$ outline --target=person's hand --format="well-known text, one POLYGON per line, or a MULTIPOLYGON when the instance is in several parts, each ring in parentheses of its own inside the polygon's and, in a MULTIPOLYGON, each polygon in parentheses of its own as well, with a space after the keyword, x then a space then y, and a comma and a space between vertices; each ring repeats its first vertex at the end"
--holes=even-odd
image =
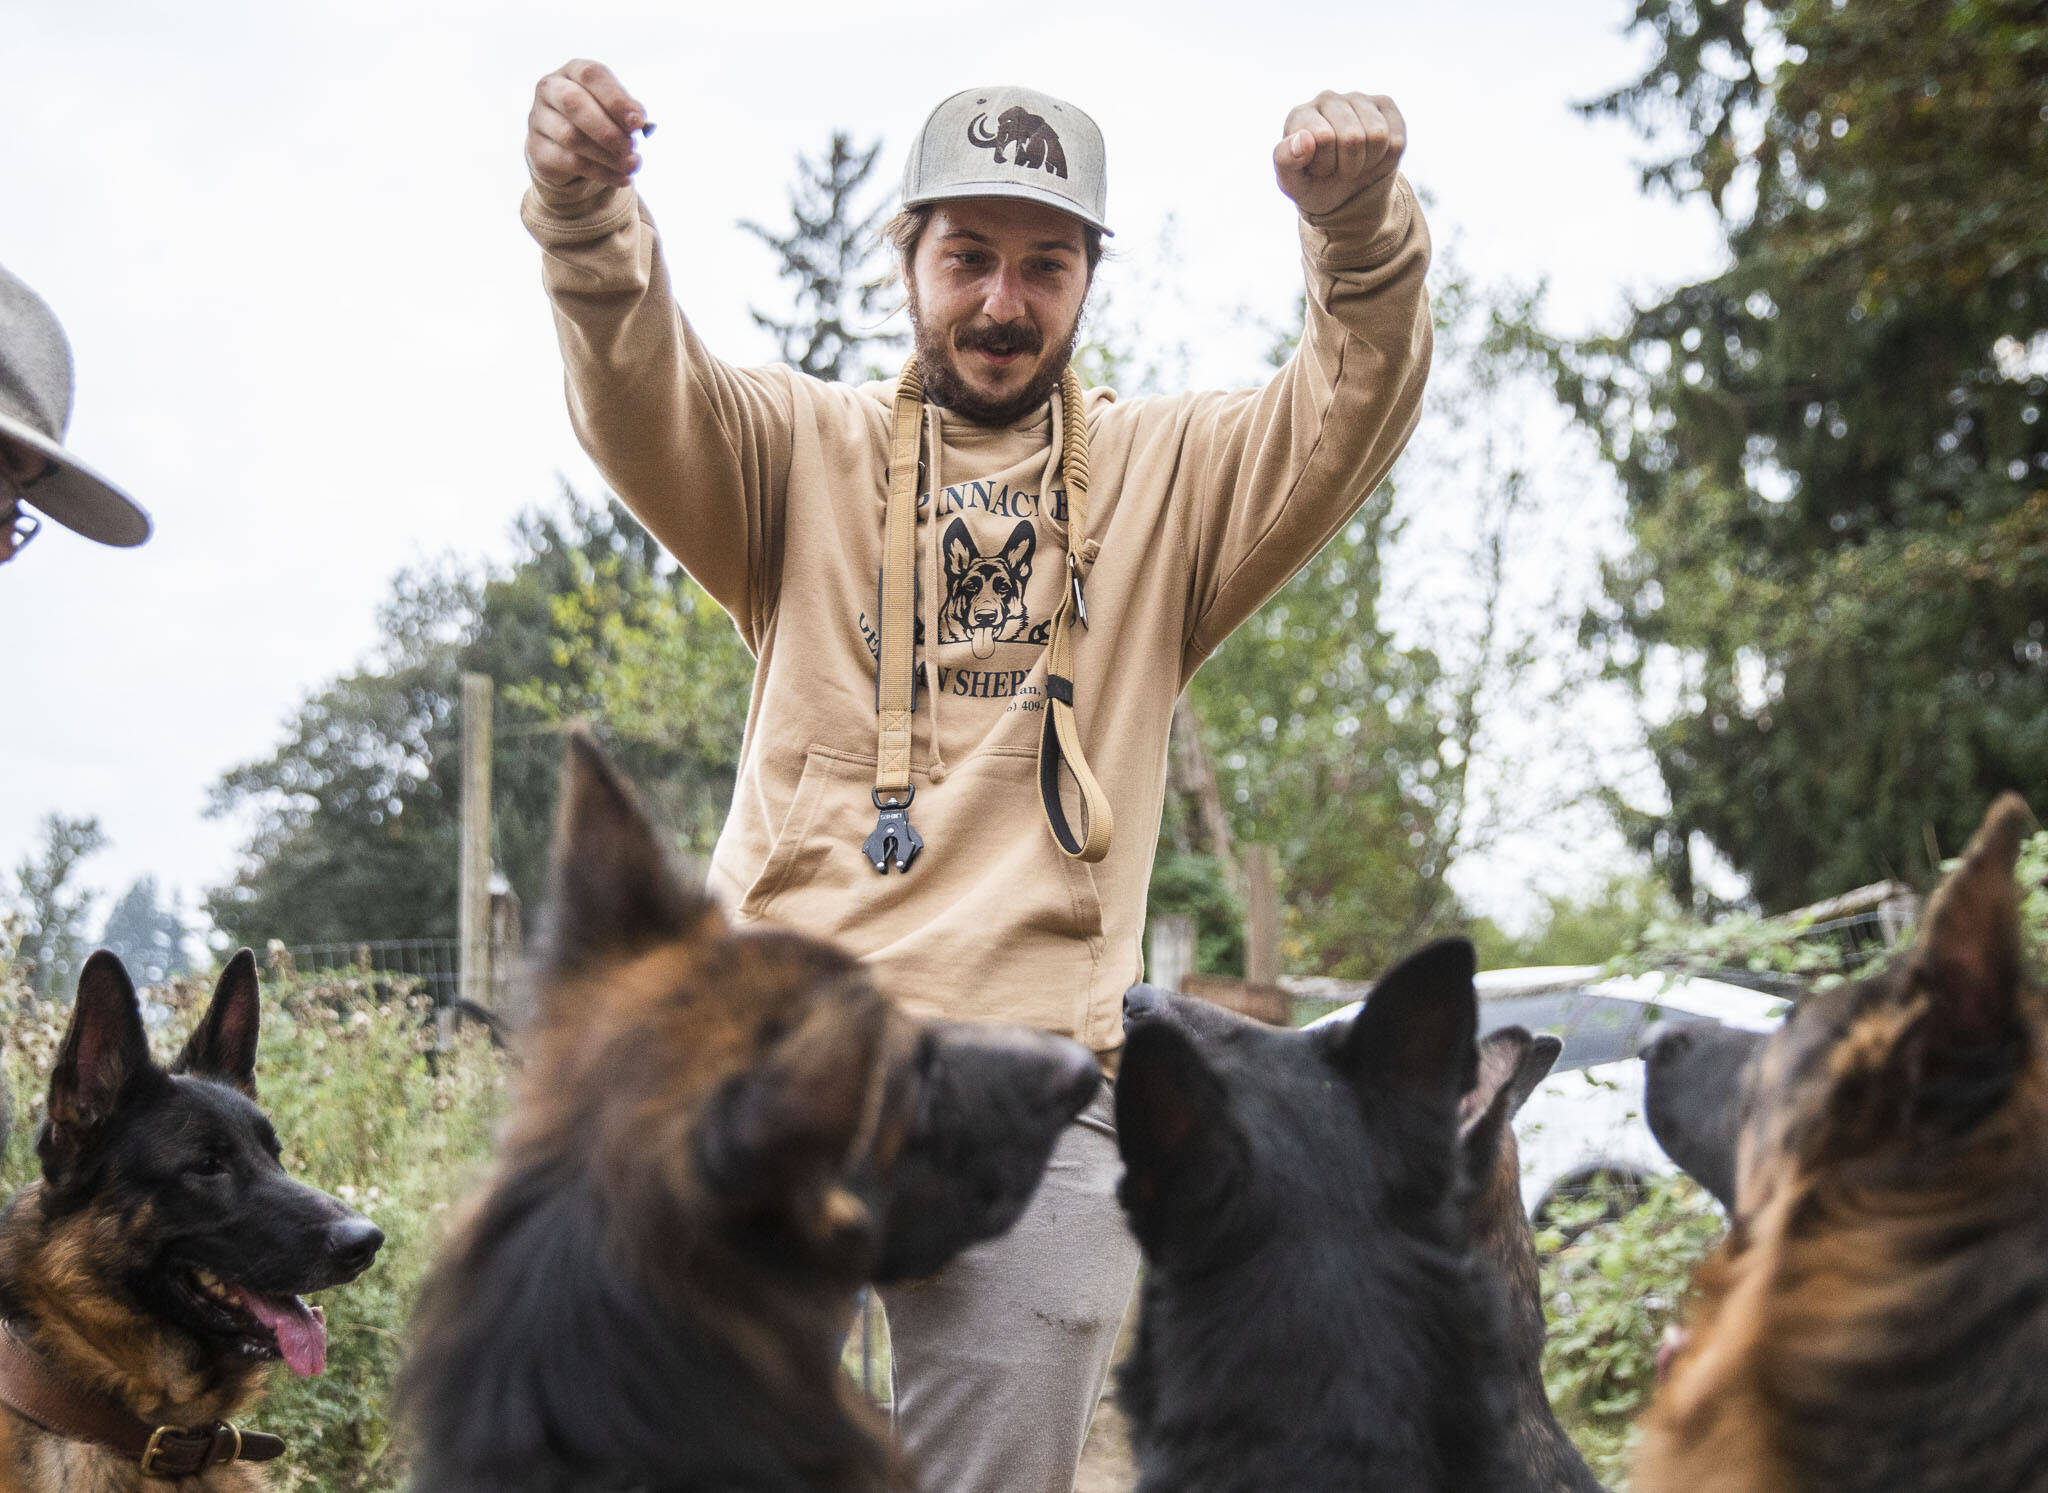
POLYGON ((645 108, 628 94, 613 73, 601 63, 578 59, 541 78, 535 87, 524 151, 533 179, 574 200, 593 196, 607 187, 625 187, 642 162, 630 133, 647 127, 645 108))
POLYGON ((1331 212, 1395 171, 1406 144, 1405 121, 1391 99, 1383 96, 1326 91, 1289 111, 1273 158, 1279 186, 1306 216, 1331 212))

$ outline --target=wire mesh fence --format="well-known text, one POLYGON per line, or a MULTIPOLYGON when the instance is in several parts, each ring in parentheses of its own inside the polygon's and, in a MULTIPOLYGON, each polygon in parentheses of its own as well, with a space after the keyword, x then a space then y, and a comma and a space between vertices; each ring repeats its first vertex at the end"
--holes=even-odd
POLYGON ((298 973, 353 972, 415 982, 439 1004, 451 1003, 459 992, 459 942, 452 937, 320 943, 292 946, 283 950, 298 973))

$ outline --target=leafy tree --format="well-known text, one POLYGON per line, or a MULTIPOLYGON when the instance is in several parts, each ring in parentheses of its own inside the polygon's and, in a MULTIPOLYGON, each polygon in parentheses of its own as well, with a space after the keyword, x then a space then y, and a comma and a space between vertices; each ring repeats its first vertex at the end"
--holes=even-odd
MULTIPOLYGON (((1539 301, 1532 293, 1481 289, 1444 253, 1432 290, 1438 349, 1424 423, 1397 472, 1344 531, 1208 661, 1188 688, 1177 724, 1148 910, 1195 918, 1201 972, 1242 972, 1241 892, 1233 845, 1259 840, 1274 848, 1284 920, 1283 962, 1297 971, 1356 976, 1375 974, 1418 940, 1470 924, 1448 876, 1457 861, 1592 799, 1601 751, 1577 750, 1577 766, 1527 788, 1524 764, 1572 737, 1569 720, 1538 734, 1530 725, 1582 680, 1559 659, 1547 598, 1527 599, 1551 558, 1530 536, 1557 519, 1504 410, 1542 398, 1542 361, 1531 352, 1539 301)), ((1118 300, 1099 290, 1076 359, 1086 378, 1120 383, 1126 393, 1156 392, 1186 375, 1187 349, 1142 335, 1118 300)), ((1305 306, 1297 298, 1290 326, 1272 327, 1268 366, 1283 364, 1298 340, 1305 306)), ((1176 277, 1164 272, 1141 288, 1140 305, 1173 297, 1176 277)), ((1170 236, 1153 258, 1171 265, 1170 236)))
POLYGON ((817 378, 840 381, 860 372, 863 349, 900 346, 901 334, 877 330, 884 314, 887 261, 878 232, 888 201, 864 205, 882 142, 858 149, 847 132, 834 131, 821 160, 798 154, 798 175, 789 192, 791 227, 779 233, 751 220, 739 225, 777 253, 779 276, 793 283, 793 312, 786 320, 750 307, 755 324, 777 334, 782 360, 817 378))
POLYGON ((755 664, 726 613, 702 588, 672 564, 631 552, 597 555, 573 586, 552 597, 556 668, 550 673, 511 687, 507 699, 544 722, 586 718, 640 755, 660 758, 664 774, 650 785, 691 852, 709 856, 731 801, 755 664))
POLYGON ((1425 652, 1397 648, 1377 618, 1388 507, 1376 499, 1205 664, 1189 688, 1238 842, 1262 841, 1273 848, 1287 924, 1286 963, 1309 972, 1364 977, 1386 967, 1434 913, 1432 889, 1441 887, 1444 867, 1427 860, 1426 849, 1439 833, 1442 726, 1426 700, 1439 678, 1435 659, 1425 652))
POLYGON ((52 813, 42 823, 42 848, 23 859, 16 869, 14 903, 20 933, 15 958, 29 965, 32 988, 44 999, 58 999, 67 993, 85 952, 85 923, 97 896, 75 885, 79 865, 109 844, 96 818, 68 818, 52 813))
POLYGON ((1635 19, 1659 44, 1644 76, 1593 105, 1654 132, 1677 125, 1684 149, 1649 172, 1652 183, 1713 202, 1725 225, 1730 268, 1640 311, 1619 335, 1564 350, 1561 389, 1599 437, 1625 486, 1634 551, 1612 569, 1588 633, 1661 718, 1651 740, 1670 807, 1631 818, 1633 832, 1689 902, 1693 840, 1702 836, 1746 876, 1765 909, 1795 906, 1890 874, 1930 880, 1941 857, 1962 844, 1995 791, 2048 782, 2048 234, 2048 76, 2039 3, 1769 0, 1745 6, 1640 0, 1635 19))
MULTIPOLYGON (((623 625, 604 589, 632 587, 649 596, 688 584, 618 503, 591 504, 566 493, 558 511, 529 513, 515 528, 519 556, 502 571, 455 566, 401 575, 380 619, 384 642, 369 664, 316 692, 288 723, 286 739, 270 757, 232 769, 214 789, 213 811, 250 813, 255 827, 236 878, 210 895, 207 910, 229 936, 255 945, 273 937, 289 944, 454 936, 459 859, 460 677, 480 671, 497 682, 492 768, 494 857, 523 901, 532 907, 540 896, 560 749, 555 701, 589 697, 585 672, 606 656, 606 633, 623 625)), ((606 732, 620 764, 650 790, 658 815, 694 824, 708 812, 694 800, 708 793, 721 808, 730 794, 730 769, 699 761, 692 742, 606 732)))
POLYGON ((191 969, 186 945, 189 932, 175 897, 162 901, 156 878, 148 875, 133 882, 110 912, 98 943, 120 957, 138 984, 157 984, 191 969))

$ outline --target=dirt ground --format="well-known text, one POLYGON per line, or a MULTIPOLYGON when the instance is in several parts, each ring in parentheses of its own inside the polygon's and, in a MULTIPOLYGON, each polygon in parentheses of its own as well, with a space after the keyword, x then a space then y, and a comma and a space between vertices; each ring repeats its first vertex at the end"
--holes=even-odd
POLYGON ((1128 1449, 1124 1419, 1116 1402, 1113 1384, 1100 1405, 1085 1446, 1073 1493, 1128 1493, 1135 1487, 1137 1474, 1128 1449))

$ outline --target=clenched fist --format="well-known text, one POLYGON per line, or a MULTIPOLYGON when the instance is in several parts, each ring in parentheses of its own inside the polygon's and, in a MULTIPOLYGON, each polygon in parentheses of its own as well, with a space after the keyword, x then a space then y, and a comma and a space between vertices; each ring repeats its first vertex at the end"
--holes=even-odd
POLYGON ((572 200, 590 197, 607 187, 626 187, 641 162, 630 133, 648 128, 645 108, 628 94, 613 73, 601 63, 578 59, 543 77, 536 85, 524 151, 532 178, 572 200))
POLYGON ((1390 97, 1326 91, 1289 111, 1273 158, 1279 186, 1306 216, 1331 212, 1395 171, 1406 144, 1405 121, 1390 97))

